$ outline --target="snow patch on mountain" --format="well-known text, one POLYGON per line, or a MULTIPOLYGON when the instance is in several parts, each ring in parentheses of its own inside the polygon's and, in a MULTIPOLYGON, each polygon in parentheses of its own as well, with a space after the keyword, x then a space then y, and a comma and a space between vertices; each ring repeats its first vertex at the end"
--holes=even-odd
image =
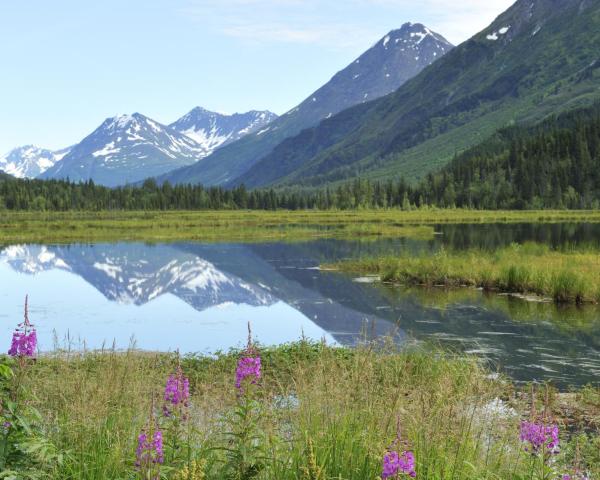
POLYGON ((34 178, 52 167, 58 162, 62 160, 69 150, 68 148, 63 150, 53 151, 32 145, 17 147, 0 158, 0 170, 13 176, 19 178, 34 178))
POLYGON ((261 131, 278 116, 270 111, 253 111, 228 115, 209 111, 201 107, 198 106, 169 126, 192 139, 202 147, 201 157, 207 156, 219 148, 252 133, 261 131))
POLYGON ((61 161, 42 173, 41 178, 68 178, 74 181, 86 181, 91 179, 98 183, 109 186, 114 186, 137 182, 166 172, 176 168, 194 163, 205 155, 205 147, 174 129, 138 113, 109 117, 91 134, 74 147, 61 161))

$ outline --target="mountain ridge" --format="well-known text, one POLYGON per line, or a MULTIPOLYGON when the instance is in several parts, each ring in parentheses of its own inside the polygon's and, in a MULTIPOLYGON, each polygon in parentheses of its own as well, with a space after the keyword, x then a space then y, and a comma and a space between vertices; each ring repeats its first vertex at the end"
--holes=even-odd
POLYGON ((204 156, 208 156, 217 149, 236 141, 249 134, 259 131, 279 116, 267 110, 262 111, 252 110, 247 112, 228 115, 210 111, 201 107, 196 107, 168 126, 187 136, 205 148, 204 156))
POLYGON ((114 186, 137 182, 154 175, 158 175, 176 167, 196 162, 204 148, 188 137, 169 127, 153 120, 139 113, 106 118, 102 124, 75 146, 70 151, 62 160, 39 176, 42 179, 63 179, 68 178, 73 181, 83 181, 92 180, 97 183, 108 186, 114 186))
POLYGON ((454 48, 445 38, 419 23, 405 23, 402 27, 387 34, 366 51, 298 105, 275 120, 265 129, 222 148, 203 160, 202 164, 178 170, 158 178, 159 183, 166 180, 176 183, 202 183, 206 185, 227 184, 242 174, 284 140, 356 104, 364 104, 369 100, 389 93, 417 74, 424 68, 454 48))
POLYGON ((296 185, 315 186, 363 175, 378 179, 402 176, 417 179, 448 162, 456 152, 480 142, 501 126, 517 121, 542 118, 546 115, 591 102, 600 95, 596 78, 599 74, 600 18, 600 2, 596 0, 538 0, 534 2, 519 0, 488 27, 450 52, 389 95, 373 102, 367 108, 353 107, 283 142, 246 176, 242 175, 231 184, 246 183, 251 186, 260 186, 260 172, 267 172, 271 180, 267 185, 296 185), (286 167, 275 180, 273 173, 280 162, 286 167))
POLYGON ((49 169, 66 156, 72 147, 69 147, 54 151, 38 147, 34 145, 24 145, 13 149, 0 158, 0 170, 17 178, 34 178, 49 169))

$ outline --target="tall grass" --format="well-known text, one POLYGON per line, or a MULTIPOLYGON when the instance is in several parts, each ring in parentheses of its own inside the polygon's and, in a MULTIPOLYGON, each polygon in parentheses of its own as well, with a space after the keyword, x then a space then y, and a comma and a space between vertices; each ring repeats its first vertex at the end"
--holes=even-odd
MULTIPOLYGON (((255 478, 279 480, 314 479, 363 480, 380 478, 382 454, 396 436, 399 422, 402 436, 416 454, 418 479, 486 479, 529 478, 530 457, 524 453, 518 439, 519 416, 507 407, 498 409, 498 398, 511 399, 518 410, 526 410, 508 382, 492 380, 476 360, 438 351, 364 347, 351 350, 303 342, 262 350, 263 374, 258 400, 264 408, 257 424, 266 452, 263 468, 255 478)), ((152 396, 161 393, 166 378, 176 365, 175 355, 109 351, 74 354, 59 352, 41 358, 31 367, 27 387, 43 417, 44 429, 58 449, 67 453, 64 462, 49 474, 52 479, 126 479, 135 477, 134 456, 136 436, 144 425, 152 396)), ((232 409, 238 400, 233 384, 237 354, 220 354, 213 358, 191 356, 183 359, 182 366, 191 383, 191 394, 189 427, 193 459, 205 466, 202 473, 207 480, 222 480, 226 449, 231 445, 224 434, 232 409)), ((166 478, 185 478, 177 473, 181 466, 173 465, 174 470, 165 470, 166 478)))
POLYGON ((20 212, 0 211, 0 242, 44 242, 139 240, 152 241, 183 240, 227 240, 250 241, 280 239, 304 239, 324 237, 383 236, 404 236, 431 237, 433 229, 424 225, 448 223, 476 223, 555 222, 600 222, 600 211, 483 211, 477 210, 424 208, 410 211, 394 209, 338 211, 152 211, 129 212, 115 211, 91 212, 20 212))
POLYGON ((335 268, 346 271, 376 274, 384 281, 413 285, 458 287, 467 286, 514 293, 533 294, 549 297, 560 303, 600 303, 600 251, 593 249, 572 250, 574 249, 554 250, 543 244, 528 243, 521 245, 516 244, 493 251, 474 249, 463 251, 441 251, 432 255, 428 255, 370 258, 344 262, 334 265, 335 268))

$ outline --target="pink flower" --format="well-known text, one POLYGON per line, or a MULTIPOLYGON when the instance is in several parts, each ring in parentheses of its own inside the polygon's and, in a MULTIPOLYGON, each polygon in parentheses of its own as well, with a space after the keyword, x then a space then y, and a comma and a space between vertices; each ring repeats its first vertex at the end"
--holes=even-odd
POLYGON ((396 476, 400 474, 404 474, 413 478, 416 477, 415 464, 415 458, 412 451, 405 451, 400 454, 395 451, 390 451, 384 455, 382 473, 381 478, 385 479, 396 476))
POLYGON ((28 297, 26 297, 25 306, 24 321, 18 325, 13 334, 10 348, 8 352, 9 355, 15 357, 34 357, 35 355, 37 344, 37 334, 33 325, 29 322, 28 313, 28 297))
POLYGON ((236 371, 236 388, 242 389, 242 383, 248 378, 252 384, 256 384, 261 377, 261 357, 256 353, 255 356, 245 356, 239 359, 236 371))
POLYGON ((520 429, 520 440, 529 444, 525 451, 531 451, 532 454, 537 454, 541 448, 546 448, 551 453, 559 453, 559 430, 556 424, 545 425, 543 423, 531 421, 522 421, 520 429))

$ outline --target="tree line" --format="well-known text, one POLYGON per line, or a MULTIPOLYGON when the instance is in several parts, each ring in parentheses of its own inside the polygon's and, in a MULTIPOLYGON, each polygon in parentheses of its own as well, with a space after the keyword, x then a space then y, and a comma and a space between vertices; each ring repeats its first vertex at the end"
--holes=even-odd
POLYGON ((538 125, 530 127, 516 126, 502 129, 485 142, 458 155, 445 167, 416 184, 410 184, 402 178, 383 182, 361 178, 339 185, 318 190, 282 189, 267 189, 247 190, 244 185, 231 189, 193 185, 158 184, 153 180, 147 180, 141 186, 103 187, 91 181, 75 183, 64 180, 21 180, 0 178, 0 209, 42 211, 161 210, 242 209, 270 210, 386 208, 410 209, 424 206, 459 207, 482 209, 579 208, 598 208, 600 204, 600 103, 594 106, 550 118, 538 125))

